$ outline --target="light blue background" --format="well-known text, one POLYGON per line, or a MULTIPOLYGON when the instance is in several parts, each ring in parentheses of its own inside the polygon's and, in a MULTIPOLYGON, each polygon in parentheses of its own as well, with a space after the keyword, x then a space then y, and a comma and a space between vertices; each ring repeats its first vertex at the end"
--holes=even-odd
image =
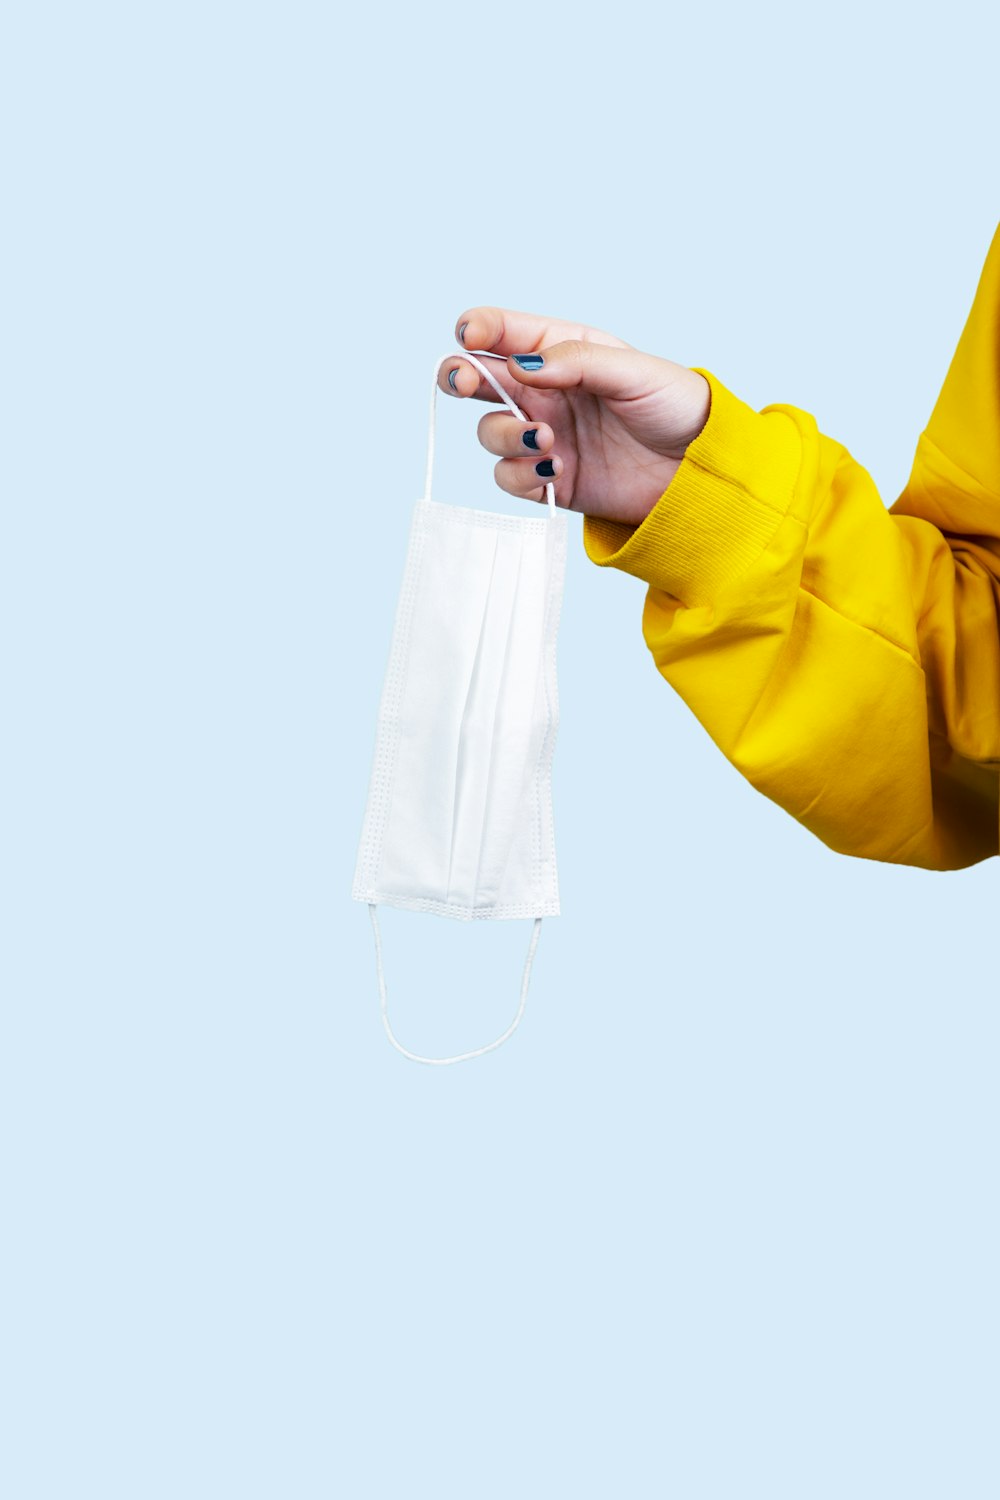
MULTIPOLYGON (((997 862, 946 875, 837 857, 743 781, 652 667, 640 635, 642 585, 587 563, 574 520, 559 657, 562 716, 553 779, 564 915, 544 925, 525 1022, 505 1049, 459 1069, 416 1068, 392 1052, 380 1030, 368 914, 349 894, 410 510, 422 487, 429 374, 463 308, 481 301, 579 319, 681 362, 706 366, 751 404, 796 403, 867 466, 889 505, 899 492, 970 305, 998 212, 996 42, 980 5, 952 4, 931 26, 895 6, 523 7, 37 4, 2 23, 0 100, 4 169, 0 602, 2 636, 1 1489, 8 1497, 171 1497, 681 1497, 686 1500, 996 1496, 999 1485, 997 862)), ((383 931, 394 1019, 409 1046, 456 1049, 486 1041, 513 1013, 528 924, 465 925, 385 911, 383 931)), ((439 498, 504 508, 469 407, 441 400, 439 498)))

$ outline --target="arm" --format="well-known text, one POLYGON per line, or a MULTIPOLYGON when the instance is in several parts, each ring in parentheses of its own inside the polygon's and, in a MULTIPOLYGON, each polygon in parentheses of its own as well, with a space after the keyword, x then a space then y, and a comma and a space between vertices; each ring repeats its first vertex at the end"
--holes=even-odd
POLYGON ((931 418, 919 440, 910 480, 891 510, 886 510, 867 471, 798 407, 773 404, 756 413, 704 369, 712 391, 709 417, 656 506, 638 527, 586 516, 583 541, 593 562, 630 571, 649 585, 643 617, 643 634, 659 672, 681 695, 725 755, 752 784, 838 853, 941 871, 966 867, 998 853, 1000 831, 1000 234, 997 228, 963 334, 931 418))

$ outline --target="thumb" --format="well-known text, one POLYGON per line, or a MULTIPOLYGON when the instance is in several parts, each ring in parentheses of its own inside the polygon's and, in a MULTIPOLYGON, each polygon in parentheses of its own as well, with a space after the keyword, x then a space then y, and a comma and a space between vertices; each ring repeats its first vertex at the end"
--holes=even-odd
POLYGON ((653 394, 674 383, 684 367, 629 347, 617 347, 580 340, 567 340, 535 352, 508 356, 506 368, 513 378, 525 387, 541 390, 567 390, 578 388, 594 395, 610 399, 631 400, 653 394))

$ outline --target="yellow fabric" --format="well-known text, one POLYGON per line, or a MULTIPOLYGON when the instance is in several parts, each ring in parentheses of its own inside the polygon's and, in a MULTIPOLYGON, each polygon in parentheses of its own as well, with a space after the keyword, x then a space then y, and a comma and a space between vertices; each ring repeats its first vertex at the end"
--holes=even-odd
POLYGON ((594 563, 626 570, 648 583, 642 630, 655 664, 741 774, 837 853, 937 870, 965 868, 1000 852, 1000 230, 997 226, 968 318, 931 417, 919 438, 908 485, 888 510, 867 471, 806 412, 783 403, 755 411, 702 368, 711 388, 710 416, 653 511, 637 528, 585 518, 584 545, 594 563))

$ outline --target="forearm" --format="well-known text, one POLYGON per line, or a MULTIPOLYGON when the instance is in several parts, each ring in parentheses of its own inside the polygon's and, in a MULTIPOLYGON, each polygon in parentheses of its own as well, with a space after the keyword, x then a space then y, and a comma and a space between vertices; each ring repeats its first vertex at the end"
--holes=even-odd
POLYGON ((842 446, 819 432, 813 417, 791 406, 772 406, 755 413, 705 370, 712 387, 712 412, 657 506, 637 529, 587 520, 584 541, 593 561, 631 571, 649 584, 643 619, 643 634, 659 671, 683 697, 725 755, 750 782, 837 852, 934 869, 962 868, 997 852, 1000 691, 996 617, 989 612, 997 581, 979 559, 968 559, 962 585, 946 586, 956 567, 947 539, 926 521, 896 519, 886 511, 870 477, 842 446))

